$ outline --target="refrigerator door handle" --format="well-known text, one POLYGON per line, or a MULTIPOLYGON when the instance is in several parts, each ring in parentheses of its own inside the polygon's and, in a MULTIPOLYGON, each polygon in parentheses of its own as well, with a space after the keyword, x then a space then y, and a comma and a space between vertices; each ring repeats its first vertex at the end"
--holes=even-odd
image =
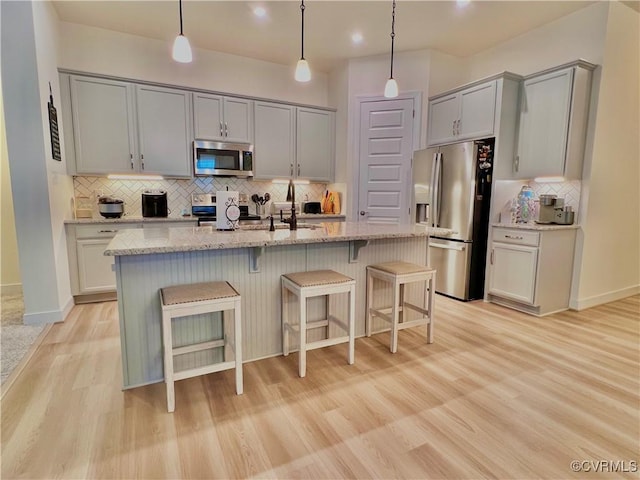
POLYGON ((434 179, 435 191, 434 196, 435 210, 434 215, 435 227, 439 227, 440 223, 441 204, 442 194, 442 153, 438 151, 436 158, 435 165, 436 163, 436 169, 434 179))
POLYGON ((430 221, 430 225, 434 227, 436 226, 436 211, 437 213, 436 184, 437 162, 439 153, 433 153, 433 159, 431 171, 430 184, 430 191, 431 199, 430 197, 431 208, 431 212, 434 216, 429 216, 430 221))
POLYGON ((440 243, 429 243, 429 247, 438 248, 447 250, 464 251, 466 250, 466 245, 455 246, 439 244, 440 243))

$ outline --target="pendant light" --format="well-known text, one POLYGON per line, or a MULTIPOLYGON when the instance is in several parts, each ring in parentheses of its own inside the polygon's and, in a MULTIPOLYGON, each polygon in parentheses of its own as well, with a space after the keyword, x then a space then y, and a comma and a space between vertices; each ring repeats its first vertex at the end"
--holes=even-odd
POLYGON ((192 62, 192 53, 189 41, 183 34, 182 0, 179 0, 180 18, 180 33, 176 38, 173 45, 173 51, 172 56, 175 61, 182 63, 188 63, 192 62))
POLYGON ((295 80, 299 82, 308 82, 311 78, 311 74, 309 66, 307 62, 304 57, 304 12, 305 8, 304 4, 304 0, 302 0, 300 5, 301 15, 301 57, 296 66, 295 75, 295 80))
POLYGON ((397 83, 393 77, 393 65, 394 49, 395 27, 395 14, 396 2, 397 1, 393 0, 392 5, 392 17, 391 40, 391 50, 390 73, 390 77, 386 83, 384 91, 384 97, 389 98, 394 98, 398 96, 398 87, 397 83))

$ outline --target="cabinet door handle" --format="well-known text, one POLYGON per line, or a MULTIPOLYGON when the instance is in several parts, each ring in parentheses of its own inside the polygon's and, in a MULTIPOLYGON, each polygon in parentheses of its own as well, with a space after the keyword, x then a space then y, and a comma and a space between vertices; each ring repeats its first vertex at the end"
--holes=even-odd
POLYGON ((490 264, 493 265, 494 263, 494 251, 492 248, 490 258, 490 264))
POLYGON ((116 233, 119 231, 116 229, 106 229, 102 230, 99 230, 98 233, 116 233))
POLYGON ((142 154, 140 155, 141 161, 141 168, 143 171, 145 167, 144 162, 144 155, 142 154))
POLYGON ((460 135, 460 128, 461 120, 459 119, 458 118, 457 123, 456 134, 459 135, 460 135))
POLYGON ((220 126, 220 135, 222 138, 223 134, 223 122, 221 121, 219 122, 220 126))
POLYGON ((300 170, 301 172, 300 168, 300 164, 298 164, 297 167, 297 176, 300 176, 300 170))
POLYGON ((513 239, 518 240, 523 240, 524 238, 525 237, 514 235, 516 236, 508 235, 509 234, 505 235, 505 238, 513 239))
POLYGON ((290 166, 290 176, 293 176, 294 168, 293 163, 291 163, 290 166))
POLYGON ((228 126, 226 121, 224 124, 224 132, 225 130, 224 136, 227 137, 228 137, 228 126))
POLYGON ((134 169, 133 155, 134 154, 130 153, 130 159, 131 169, 134 169))
POLYGON ((452 135, 455 136, 456 132, 455 133, 456 121, 455 119, 452 123, 452 135))
POLYGON ((517 172, 519 171, 519 156, 516 156, 514 162, 514 171, 517 172))

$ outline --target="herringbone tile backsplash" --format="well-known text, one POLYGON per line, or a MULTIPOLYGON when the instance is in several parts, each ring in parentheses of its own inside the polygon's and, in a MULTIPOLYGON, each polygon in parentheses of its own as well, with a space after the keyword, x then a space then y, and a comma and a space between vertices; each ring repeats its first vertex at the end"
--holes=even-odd
POLYGON ((581 190, 581 180, 573 180, 571 181, 567 181, 555 183, 538 183, 534 181, 529 182, 529 185, 534 191, 537 198, 542 194, 554 194, 561 198, 565 198, 565 205, 572 207, 575 212, 579 211, 581 190))
MULTIPOLYGON (((167 191, 170 217, 179 217, 185 209, 189 214, 191 210, 191 193, 213 193, 219 190, 230 190, 248 194, 250 198, 253 193, 263 196, 266 191, 270 193, 272 201, 286 201, 288 184, 278 184, 267 181, 257 181, 228 177, 202 177, 191 179, 139 180, 117 180, 104 177, 76 176, 74 180, 74 193, 76 197, 81 196, 89 197, 95 203, 99 195, 111 195, 121 199, 125 202, 125 213, 130 216, 141 216, 141 194, 144 189, 162 189, 167 191)), ((320 201, 323 191, 327 188, 325 184, 304 184, 296 186, 296 201, 320 201)), ((250 211, 254 209, 254 204, 250 201, 250 211)), ((266 209, 269 210, 269 202, 266 209)))

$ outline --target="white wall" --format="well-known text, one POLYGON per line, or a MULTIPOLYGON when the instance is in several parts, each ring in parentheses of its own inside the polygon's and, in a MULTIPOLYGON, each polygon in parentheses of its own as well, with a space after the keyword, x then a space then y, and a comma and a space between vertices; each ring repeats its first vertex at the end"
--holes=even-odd
POLYGON ((504 70, 526 75, 580 58, 602 66, 601 73, 595 75, 592 127, 588 145, 592 145, 585 157, 580 218, 582 229, 578 236, 571 303, 572 308, 583 308, 639 292, 640 228, 638 190, 639 173, 638 120, 639 99, 638 58, 638 12, 618 2, 598 2, 470 58, 469 81, 504 70))
POLYGON ((598 105, 589 175, 583 186, 586 191, 585 200, 582 253, 579 268, 580 272, 576 298, 573 307, 584 308, 628 295, 640 291, 640 198, 638 185, 640 181, 640 112, 640 29, 638 12, 618 2, 610 2, 608 10, 598 105))
POLYGON ((602 64, 608 2, 599 2, 542 26, 469 58, 469 82, 506 70, 522 75, 526 75, 581 58, 595 64, 602 64))
POLYGON ((22 278, 25 312, 24 323, 42 323, 62 320, 64 315, 59 299, 57 264, 52 225, 45 147, 45 133, 43 129, 43 106, 41 101, 32 6, 31 2, 2 2, 1 35, 2 82, 7 141, 19 252, 20 269, 22 278))
MULTIPOLYGON (((446 91, 460 86, 469 81, 469 65, 467 60, 449 55, 436 51, 431 51, 430 55, 428 91, 428 97, 430 97, 446 91)), ((476 80, 479 78, 474 78, 471 80, 476 80)))
POLYGON ((50 212, 58 290, 59 304, 64 311, 70 309, 72 301, 69 278, 68 261, 64 220, 73 218, 72 206, 73 190, 73 182, 72 177, 67 175, 67 169, 63 142, 61 140, 62 162, 54 161, 52 155, 47 106, 50 97, 49 88, 50 82, 59 121, 59 129, 60 139, 64 138, 64 127, 61 121, 61 100, 57 68, 58 58, 58 41, 59 35, 58 28, 59 24, 56 12, 50 2, 33 2, 33 11, 37 61, 38 65, 38 79, 40 91, 40 103, 42 110, 42 121, 45 162, 49 190, 50 212))
POLYGON ((290 65, 281 65, 213 51, 194 49, 194 61, 190 64, 180 64, 171 59, 171 43, 83 25, 60 22, 60 39, 61 55, 59 65, 62 68, 190 87, 319 106, 327 106, 328 75, 314 71, 311 83, 299 83, 294 80, 295 61, 290 65))
POLYGON ((10 179, 9 164, 7 148, 1 87, 0 83, 0 193, 0 271, 0 285, 3 293, 19 293, 21 286, 21 280, 18 259, 18 252, 12 194, 10 179))
MULTIPOLYGON (((345 180, 349 193, 346 204, 343 208, 348 220, 355 219, 357 209, 358 193, 358 160, 357 156, 359 111, 358 102, 358 97, 383 97, 384 87, 390 73, 390 60, 389 55, 380 55, 349 60, 346 72, 348 79, 346 87, 347 91, 348 111, 346 115, 336 119, 343 123, 337 123, 337 130, 344 130, 347 136, 346 145, 346 176, 345 180)), ((422 95, 421 100, 421 115, 415 119, 421 123, 420 139, 414 149, 424 148, 426 144, 426 128, 427 100, 429 85, 429 73, 430 51, 425 50, 410 52, 402 52, 394 55, 394 77, 398 83, 400 94, 418 92, 422 95)), ((343 90, 339 95, 344 95, 345 83, 343 79, 339 85, 343 90)), ((345 71, 338 74, 344 77, 345 71)), ((338 95, 332 91, 330 96, 338 95)))

